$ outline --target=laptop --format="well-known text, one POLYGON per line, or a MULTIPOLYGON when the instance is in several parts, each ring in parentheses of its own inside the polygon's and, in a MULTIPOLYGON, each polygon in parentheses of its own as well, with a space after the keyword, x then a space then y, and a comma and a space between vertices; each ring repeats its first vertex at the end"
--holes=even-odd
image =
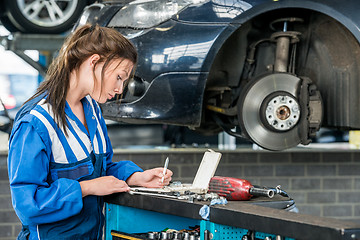
POLYGON ((132 191, 137 192, 160 193, 178 193, 183 194, 188 191, 193 193, 202 194, 207 193, 209 185, 210 180, 214 175, 221 158, 221 153, 214 151, 210 149, 204 153, 201 163, 198 169, 192 184, 182 184, 176 185, 172 184, 168 186, 161 188, 155 188, 135 187, 129 189, 132 191))

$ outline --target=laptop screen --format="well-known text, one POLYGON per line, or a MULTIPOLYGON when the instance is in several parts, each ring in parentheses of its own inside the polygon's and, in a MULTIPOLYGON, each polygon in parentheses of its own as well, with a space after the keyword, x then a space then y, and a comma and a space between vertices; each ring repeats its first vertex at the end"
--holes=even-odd
POLYGON ((221 153, 212 151, 209 151, 205 152, 202 160, 195 177, 193 181, 192 188, 207 189, 209 183, 211 179, 214 175, 218 165, 221 158, 221 153))

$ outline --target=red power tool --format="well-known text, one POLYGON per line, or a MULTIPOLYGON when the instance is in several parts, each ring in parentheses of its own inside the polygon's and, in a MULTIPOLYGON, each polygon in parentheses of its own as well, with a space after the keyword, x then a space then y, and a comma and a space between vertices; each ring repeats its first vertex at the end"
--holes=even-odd
POLYGON ((253 196, 265 196, 271 198, 274 196, 275 192, 273 189, 259 188, 253 186, 249 181, 242 179, 227 177, 215 176, 210 179, 209 185, 209 192, 216 193, 220 196, 224 197, 228 200, 249 200, 253 196))

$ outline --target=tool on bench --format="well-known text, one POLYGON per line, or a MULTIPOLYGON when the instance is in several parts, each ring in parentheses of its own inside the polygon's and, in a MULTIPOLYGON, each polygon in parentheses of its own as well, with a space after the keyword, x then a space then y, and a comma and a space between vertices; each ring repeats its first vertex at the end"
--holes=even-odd
POLYGON ((220 196, 224 197, 228 200, 249 200, 253 196, 263 196, 271 198, 277 193, 281 194, 282 193, 286 193, 278 188, 274 189, 270 188, 264 188, 254 187, 248 180, 230 177, 215 176, 210 180, 209 187, 209 192, 216 193, 220 196))

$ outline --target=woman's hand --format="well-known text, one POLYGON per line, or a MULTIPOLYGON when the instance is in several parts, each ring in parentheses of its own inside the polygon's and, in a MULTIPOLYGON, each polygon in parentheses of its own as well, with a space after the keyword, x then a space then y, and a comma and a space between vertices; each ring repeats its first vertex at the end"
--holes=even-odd
POLYGON ((171 180, 171 176, 173 175, 173 172, 167 168, 165 176, 163 173, 164 168, 152 168, 154 169, 150 169, 143 172, 136 172, 129 177, 127 181, 128 185, 133 186, 140 186, 152 188, 161 188, 169 184, 171 180), (164 180, 162 183, 161 181, 164 176, 164 180))
POLYGON ((112 176, 103 176, 105 177, 101 177, 90 180, 82 181, 80 183, 81 188, 83 197, 90 195, 94 195, 101 196, 108 195, 113 193, 122 192, 126 192, 130 190, 130 189, 126 182, 118 179, 116 177, 112 176))

